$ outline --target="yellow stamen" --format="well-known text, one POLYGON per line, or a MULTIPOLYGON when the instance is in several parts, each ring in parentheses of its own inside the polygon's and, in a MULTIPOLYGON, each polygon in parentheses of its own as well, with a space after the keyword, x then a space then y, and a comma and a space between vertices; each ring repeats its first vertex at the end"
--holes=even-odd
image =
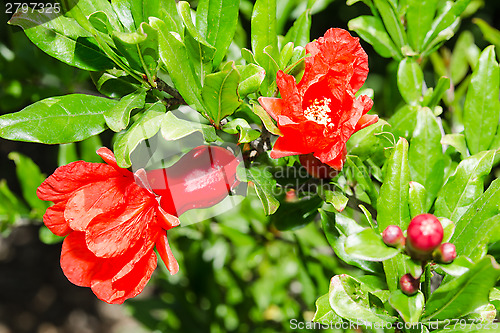
POLYGON ((331 120, 328 114, 330 110, 328 106, 332 100, 328 98, 321 100, 315 99, 311 105, 306 109, 304 111, 304 115, 307 119, 315 122, 319 124, 327 126, 331 121, 331 120))

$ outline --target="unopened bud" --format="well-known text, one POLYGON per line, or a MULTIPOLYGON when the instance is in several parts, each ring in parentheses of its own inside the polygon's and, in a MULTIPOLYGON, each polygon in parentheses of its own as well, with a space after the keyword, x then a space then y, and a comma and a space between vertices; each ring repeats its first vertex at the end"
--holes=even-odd
POLYGON ((405 238, 401 229, 401 228, 395 225, 389 225, 384 231, 382 235, 382 239, 386 245, 394 247, 401 248, 405 246, 405 238))
POLYGON ((433 255, 434 259, 438 262, 447 264, 453 262, 457 256, 455 245, 454 245, 450 243, 443 243, 434 251, 433 255))
POLYGON ((406 274, 401 277, 400 282, 400 287, 403 293, 409 296, 416 294, 419 289, 420 284, 420 280, 415 278, 410 275, 412 274, 406 274))
POLYGON ((412 258, 420 259, 424 260, 429 258, 434 250, 440 245, 443 239, 443 235, 444 231, 440 222, 433 214, 422 214, 414 217, 410 223, 407 232, 407 241, 406 243, 407 249, 412 258))

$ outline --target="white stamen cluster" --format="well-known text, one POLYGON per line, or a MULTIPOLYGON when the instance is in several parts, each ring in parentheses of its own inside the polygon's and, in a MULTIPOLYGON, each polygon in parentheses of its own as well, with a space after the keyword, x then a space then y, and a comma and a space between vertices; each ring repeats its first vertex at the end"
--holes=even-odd
POLYGON ((304 115, 307 119, 315 122, 319 124, 327 126, 331 121, 331 119, 328 114, 330 110, 328 106, 332 100, 328 98, 321 100, 315 99, 311 105, 306 109, 304 111, 304 115))

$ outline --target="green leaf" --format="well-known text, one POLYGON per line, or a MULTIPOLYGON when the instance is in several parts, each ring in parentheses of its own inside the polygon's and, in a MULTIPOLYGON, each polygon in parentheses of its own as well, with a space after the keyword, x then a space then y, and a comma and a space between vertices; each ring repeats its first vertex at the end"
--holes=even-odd
POLYGON ((365 161, 368 157, 372 154, 381 149, 385 148, 385 142, 383 140, 378 134, 384 132, 384 127, 388 123, 384 120, 380 119, 377 123, 360 130, 353 134, 346 144, 347 152, 350 155, 356 155, 365 161))
POLYGON ((489 46, 481 54, 478 65, 473 72, 465 101, 463 112, 465 132, 465 140, 472 155, 489 148, 495 136, 500 116, 500 102, 498 97, 500 86, 500 69, 495 57, 494 46, 489 46))
POLYGON ((480 29, 483 35, 484 39, 494 45, 498 48, 500 48, 500 31, 496 29, 491 26, 486 22, 483 20, 479 18, 474 18, 473 21, 480 29))
POLYGON ((113 74, 106 72, 91 72, 90 76, 96 87, 99 92, 104 95, 111 98, 120 98, 128 94, 132 93, 142 87, 130 76, 126 75, 126 73, 122 71, 113 71, 113 74))
POLYGON ((448 77, 442 76, 439 80, 437 84, 427 105, 431 109, 438 105, 446 91, 450 88, 450 80, 448 77))
POLYGON ((396 290, 391 293, 389 300, 390 305, 398 312, 406 323, 418 323, 421 315, 424 309, 425 301, 423 293, 419 290, 416 295, 411 296, 407 296, 400 290, 396 290))
POLYGON ((327 293, 317 299, 315 303, 316 307, 316 311, 312 320, 312 321, 322 323, 328 325, 331 323, 342 323, 342 318, 337 315, 332 309, 329 302, 329 294, 327 293))
POLYGON ((406 35, 404 31, 404 28, 401 22, 398 18, 393 7, 388 0, 374 0, 373 2, 377 8, 380 14, 386 29, 395 44, 399 49, 406 44, 406 35))
POLYGON ((256 139, 260 136, 261 133, 259 131, 252 129, 246 120, 242 118, 237 118, 225 124, 222 128, 225 132, 232 134, 240 134, 238 141, 240 143, 247 143, 256 139))
POLYGON ((400 50, 395 46, 392 40, 387 33, 383 24, 379 17, 371 16, 360 16, 353 19, 348 22, 348 29, 354 31, 364 40, 373 46, 374 50, 381 56, 385 58, 393 58, 399 61, 402 57, 400 50))
POLYGON ((351 257, 345 252, 345 241, 347 237, 353 234, 361 232, 364 228, 351 219, 340 214, 336 214, 319 208, 319 211, 321 216, 322 226, 323 230, 328 241, 335 253, 341 260, 350 265, 358 267, 368 272, 375 273, 379 272, 381 269, 380 263, 371 261, 358 260, 351 257))
POLYGON ((282 202, 276 212, 271 217, 271 221, 277 229, 282 231, 289 230, 295 230, 303 227, 314 220, 314 219, 318 214, 318 209, 323 204, 323 200, 319 196, 315 195, 310 197, 302 198, 298 201, 292 202, 282 202))
MULTIPOLYGON (((391 157, 387 161, 384 181, 381 187, 379 198, 377 203, 378 211, 378 221, 379 229, 383 230, 390 225, 396 225, 405 231, 410 221, 410 213, 408 204, 410 175, 408 163, 408 143, 405 139, 400 138, 392 153, 391 157)), ((405 274, 403 256, 399 255, 394 258, 388 260, 384 262, 384 268, 386 275, 388 286, 391 291, 398 289, 399 278, 405 274)))
POLYGON ((387 122, 392 126, 391 130, 396 138, 402 137, 410 139, 414 131, 417 118, 417 114, 420 109, 420 106, 406 105, 396 111, 387 122))
POLYGON ((238 91, 240 96, 243 97, 247 96, 247 95, 258 91, 264 79, 266 74, 265 70, 261 67, 254 64, 250 64, 243 66, 235 66, 241 74, 241 80, 238 86, 238 91))
POLYGON ((470 205, 465 213, 456 223, 456 227, 451 241, 456 247, 457 253, 468 257, 474 261, 480 258, 476 250, 487 243, 489 239, 493 234, 498 232, 498 227, 500 220, 500 209, 498 204, 500 201, 500 179, 495 179, 484 193, 470 205))
POLYGON ((233 62, 228 65, 223 70, 219 72, 207 75, 205 79, 205 83, 201 92, 204 104, 206 107, 207 113, 210 119, 217 125, 219 124, 222 119, 234 113, 241 104, 241 101, 237 91, 240 78, 240 74, 235 67, 233 62))
MULTIPOLYGON (((457 20, 458 20, 460 15, 465 9, 471 0, 458 0, 455 2, 448 1, 442 9, 439 15, 435 19, 430 30, 428 30, 426 35, 424 39, 422 49, 428 49, 432 44, 436 42, 445 31, 447 29, 454 25, 457 20)), ((446 38, 451 38, 453 31, 451 35, 446 38)))
POLYGON ((145 110, 143 115, 124 133, 120 135, 114 144, 113 148, 118 165, 123 168, 127 168, 131 166, 130 154, 141 142, 154 136, 160 129, 162 119, 165 115, 166 107, 160 102, 151 105, 145 110))
POLYGON ((75 143, 69 143, 67 144, 61 144, 59 145, 58 158, 58 166, 62 166, 78 160, 77 148, 75 143))
POLYGON ((278 59, 278 42, 277 35, 276 12, 276 0, 256 0, 252 13, 251 24, 251 43, 256 62, 266 70, 266 79, 263 87, 266 91, 269 86, 275 79, 275 73, 272 72, 272 59, 278 59), (270 45, 269 55, 265 54, 264 49, 270 45))
POLYGON ((200 132, 204 137, 206 141, 211 142, 215 141, 217 137, 214 127, 212 126, 186 120, 179 118, 172 112, 168 112, 163 118, 161 122, 161 131, 163 138, 170 141, 179 139, 189 135, 195 132, 200 132))
POLYGON ((36 217, 40 219, 50 203, 40 200, 36 195, 37 189, 45 179, 45 177, 41 172, 38 166, 28 157, 16 152, 12 152, 7 156, 16 163, 16 171, 17 177, 21 186, 23 197, 30 207, 34 208, 36 211, 36 217))
POLYGON ((440 222, 443 228, 443 238, 442 242, 449 242, 451 239, 454 233, 455 229, 455 224, 450 220, 446 218, 442 217, 437 217, 440 222))
POLYGON ((255 103, 253 106, 252 110, 261 120, 266 129, 271 133, 275 135, 282 135, 281 131, 278 128, 274 123, 269 114, 259 105, 255 103))
POLYGON ((417 123, 411 141, 409 151, 409 163, 411 179, 423 185, 426 190, 426 200, 425 211, 429 211, 443 183, 445 162, 441 142, 442 135, 438 122, 430 109, 425 107, 417 112, 417 123))
POLYGON ((370 323, 377 323, 385 326, 396 321, 396 318, 389 315, 383 307, 382 302, 374 294, 367 291, 368 287, 358 280, 345 274, 343 275, 337 275, 332 278, 330 283, 329 296, 330 305, 334 312, 341 317, 356 323, 361 319, 365 322, 370 323))
POLYGON ((410 58, 404 58, 399 64, 397 78, 398 87, 402 97, 407 103, 411 105, 418 105, 422 96, 423 78, 423 74, 422 70, 418 64, 414 59, 410 58))
POLYGON ((370 177, 370 173, 359 157, 350 155, 346 157, 346 161, 350 168, 351 169, 347 169, 352 172, 354 178, 358 183, 357 185, 362 187, 362 188, 367 194, 370 200, 370 204, 375 208, 377 207, 378 193, 377 189, 375 187, 373 182, 370 177))
POLYGON ((265 214, 270 215, 276 212, 280 204, 280 203, 275 197, 276 185, 276 181, 270 171, 263 167, 251 167, 247 170, 248 176, 248 180, 252 182, 255 186, 257 194, 263 205, 265 214))
POLYGON ((203 0, 198 3, 196 18, 196 24, 198 29, 210 44, 214 46, 216 50, 214 55, 213 62, 214 67, 218 66, 225 56, 230 45, 236 30, 238 20, 239 6, 239 0, 203 0))
POLYGON ((124 129, 128 126, 131 111, 134 109, 138 109, 144 107, 146 95, 146 89, 139 89, 134 92, 120 99, 120 100, 116 105, 104 112, 104 116, 106 123, 111 130, 118 132, 124 129))
POLYGON ((452 82, 456 85, 465 78, 468 72, 469 68, 468 54, 468 50, 474 43, 474 37, 470 31, 463 31, 458 38, 455 45, 451 56, 449 68, 450 68, 452 82))
POLYGON ((405 272, 409 273, 410 275, 416 279, 419 279, 423 273, 423 271, 422 262, 418 260, 414 260, 407 256, 404 258, 405 268, 405 272))
POLYGON ((98 135, 91 137, 78 143, 80 154, 81 159, 88 162, 98 163, 102 163, 101 157, 96 153, 98 149, 103 146, 102 142, 99 136, 98 135))
POLYGON ((113 68, 113 63, 99 47, 96 41, 91 34, 81 27, 74 19, 52 13, 40 13, 36 11, 24 13, 21 11, 13 15, 8 24, 21 26, 30 40, 43 51, 53 57, 69 65, 77 67, 84 70, 92 71, 96 71, 113 68))
POLYGON ((385 245, 380 235, 376 234, 373 229, 367 228, 361 232, 347 237, 345 244, 345 250, 346 254, 356 259, 371 261, 383 261, 394 257, 400 252, 396 249, 385 245))
POLYGON ((104 112, 115 105, 117 101, 97 96, 78 94, 72 94, 63 96, 47 98, 30 105, 22 110, 16 113, 7 114, 0 117, 0 137, 11 140, 44 143, 49 144, 66 143, 80 141, 100 133, 106 129, 104 116, 104 112))
POLYGON ((4 179, 0 179, 0 232, 4 233, 4 231, 10 232, 8 228, 16 223, 21 216, 28 216, 29 210, 25 205, 8 187, 7 183, 4 179))
POLYGON ((408 8, 406 12, 407 28, 408 39, 411 46, 417 53, 423 51, 423 42, 427 33, 431 28, 437 6, 438 0, 408 0, 408 8))
POLYGON ((418 215, 423 214, 428 212, 426 205, 427 192, 425 188, 419 183, 414 181, 410 181, 409 186, 409 204, 410 214, 411 218, 412 218, 418 215))
POLYGON ((494 151, 485 151, 472 156, 460 162, 453 176, 450 177, 439 193, 435 205, 435 216, 444 217, 448 218, 456 223, 462 216, 473 202, 483 193, 484 187, 484 179, 490 172, 494 157, 494 151))
POLYGON ((282 45, 285 45, 290 42, 297 46, 302 45, 300 46, 305 46, 310 41, 311 19, 311 12, 308 8, 308 10, 304 11, 294 23, 287 33, 283 42, 282 41, 282 45))
POLYGON ((161 20, 154 18, 150 18, 150 23, 152 27, 158 31, 159 45, 159 52, 160 58, 167 70, 176 88, 187 103, 196 110, 203 113, 205 111, 202 103, 201 94, 201 83, 187 60, 189 59, 186 47, 180 39, 179 35, 173 32, 169 31, 167 25, 161 20))
POLYGON ((446 264, 439 263, 441 264, 436 265, 447 274, 451 275, 452 276, 460 276, 462 275, 471 269, 474 265, 474 263, 467 258, 463 256, 458 256, 452 263, 446 264))
POLYGON ((449 145, 456 149, 461 155, 462 159, 463 159, 467 158, 469 154, 467 148, 467 147, 464 134, 453 133, 451 134, 446 134, 446 135, 442 137, 441 142, 443 145, 449 145))
POLYGON ((347 205, 348 201, 348 198, 338 191, 334 190, 336 189, 331 189, 330 186, 326 184, 322 186, 318 186, 318 195, 326 202, 330 204, 339 212, 343 211, 347 205))
POLYGON ((459 318, 473 311, 480 306, 490 303, 488 297, 491 289, 495 286, 496 282, 500 276, 500 268, 492 256, 486 256, 466 273, 439 287, 430 297, 427 302, 425 311, 423 315, 423 321, 438 320, 449 318, 459 318))

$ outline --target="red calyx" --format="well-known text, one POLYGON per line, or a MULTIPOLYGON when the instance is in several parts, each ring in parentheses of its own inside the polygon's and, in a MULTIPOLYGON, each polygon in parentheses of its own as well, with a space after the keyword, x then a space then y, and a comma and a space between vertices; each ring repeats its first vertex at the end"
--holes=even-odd
POLYGON ((422 215, 415 216, 410 223, 407 232, 407 240, 406 244, 408 252, 413 258, 422 259, 427 259, 432 253, 441 243, 443 239, 443 234, 444 232, 441 224, 435 216, 431 214, 420 214, 422 215))
POLYGON ((161 197, 160 206, 168 213, 178 216, 190 209, 211 207, 224 199, 239 183, 236 174, 236 169, 239 163, 238 159, 227 149, 216 146, 200 146, 193 149, 182 157, 173 166, 163 169, 158 169, 147 171, 148 181, 153 191, 161 197))
POLYGON ((420 280, 412 277, 411 274, 406 274, 401 277, 400 282, 400 287, 403 293, 409 296, 416 294, 419 289, 420 284, 420 280))
POLYGON ((382 239, 386 245, 394 247, 401 248, 405 246, 405 238, 401 229, 401 228, 395 225, 389 225, 384 231, 382 235, 382 239))
POLYGON ((323 179, 330 179, 335 177, 339 172, 328 165, 323 163, 312 154, 308 154, 304 155, 300 155, 299 160, 302 166, 304 166, 309 175, 316 178, 323 179))
POLYGON ((433 256, 436 261, 447 264, 453 262, 457 256, 456 249, 454 245, 450 243, 443 243, 434 251, 433 256))

